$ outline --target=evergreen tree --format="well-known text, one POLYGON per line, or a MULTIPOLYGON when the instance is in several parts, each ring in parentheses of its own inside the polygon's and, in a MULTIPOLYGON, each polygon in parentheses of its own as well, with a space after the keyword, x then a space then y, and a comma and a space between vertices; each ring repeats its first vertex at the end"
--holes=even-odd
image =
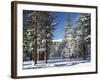
POLYGON ((75 44, 75 49, 74 50, 78 57, 80 57, 84 59, 84 60, 88 57, 90 56, 90 44, 91 40, 90 42, 91 37, 90 39, 91 28, 90 19, 91 15, 87 13, 81 13, 79 17, 78 17, 74 28, 74 32, 75 44))
MULTIPOLYGON (((61 53, 63 57, 65 56, 70 59, 71 59, 73 52, 74 44, 73 40, 74 42, 73 37, 71 23, 70 16, 67 16, 66 20, 66 24, 65 28, 64 35, 63 43, 61 44, 62 46, 62 52, 61 53)), ((60 47, 61 47, 61 46, 60 45, 60 47)))
POLYGON ((45 58, 47 64, 47 60, 50 53, 50 50, 51 46, 50 48, 52 41, 52 36, 53 36, 52 32, 55 28, 54 29, 55 24, 53 24, 53 21, 55 18, 51 12, 37 11, 25 11, 27 12, 23 12, 27 14, 24 14, 24 20, 27 20, 25 21, 24 22, 24 28, 23 32, 24 36, 23 34, 24 37, 23 41, 24 45, 23 44, 25 50, 24 49, 24 54, 26 50, 27 52, 26 53, 28 56, 29 54, 30 53, 32 57, 33 61, 35 61, 35 65, 37 62, 37 60, 44 60, 45 58), (28 37, 26 31, 30 31, 30 35, 31 33, 30 37, 31 37, 29 42, 29 35, 28 37), (25 48, 27 45, 26 43, 25 45, 25 41, 27 41, 28 45, 28 49, 27 47, 27 49, 25 49, 25 48), (28 50, 29 47, 31 50, 31 53, 29 52, 29 48, 28 50), (31 46, 31 48, 29 45, 30 42, 31 46), (26 16, 28 17, 25 17, 26 16), (25 38, 26 37, 28 38, 25 38))

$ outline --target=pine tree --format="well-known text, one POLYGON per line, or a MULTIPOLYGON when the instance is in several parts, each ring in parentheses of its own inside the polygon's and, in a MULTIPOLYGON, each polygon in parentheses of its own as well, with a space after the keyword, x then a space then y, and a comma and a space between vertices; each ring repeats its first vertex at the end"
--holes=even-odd
POLYGON ((91 29, 90 20, 90 14, 85 13, 81 13, 80 16, 78 16, 74 29, 74 33, 75 43, 75 49, 74 50, 75 52, 78 56, 79 57, 83 58, 85 60, 89 55, 90 57, 90 41, 91 43, 90 38, 91 29))
POLYGON ((26 53, 28 56, 29 54, 30 53, 28 48, 32 49, 31 50, 31 54, 32 58, 35 63, 36 64, 37 64, 37 60, 44 60, 44 58, 47 64, 47 60, 50 53, 50 50, 51 46, 50 48, 52 41, 52 36, 53 36, 52 32, 55 28, 54 29, 55 24, 53 24, 53 21, 55 18, 52 14, 51 12, 37 11, 26 11, 26 13, 25 11, 26 15, 24 15, 25 20, 24 18, 25 21, 26 19, 26 23, 24 20, 24 28, 25 28, 23 32, 24 35, 22 36, 27 37, 27 38, 24 38, 24 40, 23 40, 25 44, 25 40, 26 41, 31 44, 31 48, 30 46, 26 49, 25 48, 27 46, 27 44, 23 45, 24 47, 24 52, 25 54, 25 49, 27 52, 26 53), (32 41, 28 41, 26 40, 28 39, 29 39, 29 36, 26 35, 29 33, 25 34, 27 32, 25 31, 30 31, 31 36, 30 34, 31 39, 30 37, 30 40, 32 41), (28 17, 25 18, 25 16, 26 16, 28 17))
POLYGON ((63 45, 62 50, 62 56, 66 56, 67 58, 71 59, 73 52, 74 45, 73 38, 72 30, 71 23, 70 16, 67 16, 66 20, 66 24, 64 34, 63 44, 62 42, 63 45))
POLYGON ((30 60, 32 60, 32 58, 35 62, 36 65, 37 61, 36 59, 38 59, 36 57, 38 56, 34 53, 36 53, 36 40, 37 42, 36 33, 37 35, 36 30, 37 32, 36 21, 37 16, 36 13, 37 15, 36 11, 32 12, 34 11, 30 11, 24 10, 23 13, 23 54, 24 52, 23 56, 24 54, 24 59, 26 59, 29 55, 30 60))

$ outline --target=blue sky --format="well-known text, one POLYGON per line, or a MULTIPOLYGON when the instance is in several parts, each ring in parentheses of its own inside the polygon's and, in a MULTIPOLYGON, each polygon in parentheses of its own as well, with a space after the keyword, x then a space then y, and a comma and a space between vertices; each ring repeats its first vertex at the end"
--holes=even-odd
POLYGON ((53 40, 62 39, 63 39, 64 35, 64 30, 66 23, 66 17, 69 16, 70 16, 71 20, 71 25, 72 27, 75 23, 76 19, 80 14, 81 13, 77 13, 65 12, 53 12, 56 17, 57 15, 57 18, 53 21, 58 23, 58 25, 54 27, 56 28, 53 32, 53 37, 54 35, 53 40))

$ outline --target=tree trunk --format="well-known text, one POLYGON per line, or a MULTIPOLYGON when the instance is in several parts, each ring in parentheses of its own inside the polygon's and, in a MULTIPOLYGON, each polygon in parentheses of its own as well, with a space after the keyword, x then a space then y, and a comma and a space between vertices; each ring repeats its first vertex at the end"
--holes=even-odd
POLYGON ((35 14, 35 18, 33 26, 34 25, 33 27, 35 27, 35 29, 33 33, 34 38, 33 39, 33 44, 34 42, 33 47, 33 56, 32 54, 33 58, 34 64, 37 64, 37 24, 36 20, 36 16, 35 14))

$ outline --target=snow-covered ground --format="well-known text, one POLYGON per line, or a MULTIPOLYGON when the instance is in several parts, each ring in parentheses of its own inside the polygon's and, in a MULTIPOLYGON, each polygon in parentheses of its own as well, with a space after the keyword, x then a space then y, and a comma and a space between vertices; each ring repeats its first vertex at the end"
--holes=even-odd
POLYGON ((23 69, 35 69, 44 68, 57 67, 66 67, 64 66, 68 67, 72 67, 85 66, 89 66, 90 65, 90 61, 88 60, 71 60, 71 61, 63 59, 58 59, 54 60, 48 60, 48 62, 46 65, 45 61, 38 61, 36 65, 35 66, 33 61, 27 61, 23 62, 23 69))

